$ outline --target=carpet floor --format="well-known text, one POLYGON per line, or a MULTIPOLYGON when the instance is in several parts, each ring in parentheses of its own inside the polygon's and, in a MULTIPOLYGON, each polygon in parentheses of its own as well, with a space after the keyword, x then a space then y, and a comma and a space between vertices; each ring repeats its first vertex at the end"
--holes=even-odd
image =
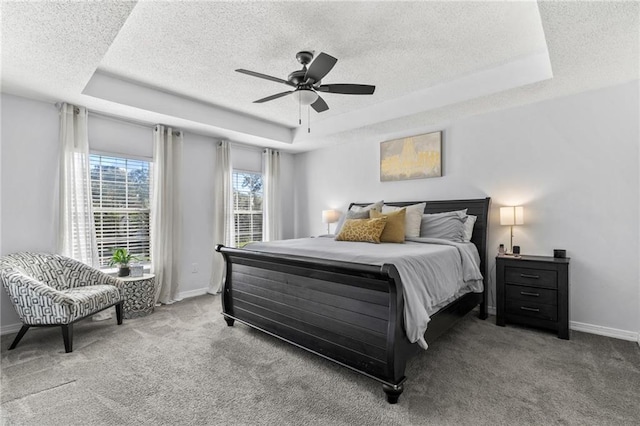
POLYGON ((505 425, 523 424, 640 425, 640 347, 635 343, 572 331, 571 341, 560 340, 551 333, 513 326, 497 327, 493 317, 483 322, 470 312, 460 323, 409 362, 404 393, 396 405, 387 404, 379 383, 240 324, 228 328, 220 314, 220 297, 207 295, 160 307, 149 317, 127 320, 119 327, 114 319, 100 322, 82 321, 74 329, 74 353, 65 354, 60 329, 31 329, 14 351, 7 350, 15 334, 1 337, 1 421, 7 425, 138 425, 459 425, 464 424, 505 425))

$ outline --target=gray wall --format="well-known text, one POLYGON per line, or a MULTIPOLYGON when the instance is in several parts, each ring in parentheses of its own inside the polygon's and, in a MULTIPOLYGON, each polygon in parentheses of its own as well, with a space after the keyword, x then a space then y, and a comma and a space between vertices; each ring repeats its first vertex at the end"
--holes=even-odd
MULTIPOLYGON (((326 233, 326 228, 321 222, 321 210, 331 208, 346 209, 349 202, 455 199, 490 196, 492 200, 489 242, 489 258, 496 252, 499 243, 509 244, 509 228, 499 225, 498 208, 504 205, 523 205, 525 209, 525 226, 514 227, 514 244, 520 245, 525 254, 551 255, 553 248, 565 248, 572 259, 570 304, 573 327, 636 340, 639 322, 639 216, 639 101, 638 80, 627 84, 463 119, 435 127, 410 129, 398 137, 444 129, 444 177, 400 182, 379 182, 379 139, 372 139, 336 145, 296 156, 296 188, 297 236, 305 236, 326 233)), ((492 301, 495 271, 491 265, 492 301)))

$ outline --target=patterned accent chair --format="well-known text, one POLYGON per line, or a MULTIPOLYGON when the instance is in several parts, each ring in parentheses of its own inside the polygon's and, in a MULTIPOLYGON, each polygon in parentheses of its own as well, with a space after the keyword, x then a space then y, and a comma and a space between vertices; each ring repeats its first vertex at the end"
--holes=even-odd
POLYGON ((9 349, 14 349, 30 327, 61 326, 66 353, 72 352, 73 323, 86 317, 115 305, 118 325, 122 324, 122 309, 123 301, 116 278, 107 275, 100 271, 75 260, 54 254, 21 252, 0 257, 0 280, 19 316, 23 325, 9 349))

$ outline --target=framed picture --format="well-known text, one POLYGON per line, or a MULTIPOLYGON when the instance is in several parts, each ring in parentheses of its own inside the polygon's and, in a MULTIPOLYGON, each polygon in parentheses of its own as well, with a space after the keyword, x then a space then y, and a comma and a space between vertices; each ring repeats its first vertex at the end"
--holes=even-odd
POLYGON ((441 152, 442 144, 442 131, 392 140, 380 143, 380 181, 394 181, 438 177, 442 176, 441 152))

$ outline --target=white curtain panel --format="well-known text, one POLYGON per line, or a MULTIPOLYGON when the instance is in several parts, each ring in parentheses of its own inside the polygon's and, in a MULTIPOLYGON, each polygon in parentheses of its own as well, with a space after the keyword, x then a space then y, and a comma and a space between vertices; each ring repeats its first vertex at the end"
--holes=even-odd
POLYGON ((264 187, 263 210, 263 241, 271 241, 282 239, 281 228, 281 217, 280 213, 281 209, 280 180, 280 153, 275 150, 267 148, 263 153, 264 187))
POLYGON ((77 260, 94 267, 99 267, 99 262, 92 204, 90 173, 88 132, 87 124, 88 112, 85 108, 63 103, 60 110, 60 140, 61 146, 60 169, 60 204, 59 227, 59 252, 63 255, 77 260))
POLYGON ((217 146, 214 174, 214 183, 215 187, 214 196, 213 238, 214 246, 212 262, 212 274, 209 289, 209 293, 217 293, 221 291, 225 275, 225 267, 224 260, 221 254, 215 251, 215 245, 222 244, 229 247, 234 245, 233 193, 232 186, 232 166, 230 145, 228 141, 220 141, 217 146))
POLYGON ((183 137, 182 132, 162 125, 156 125, 154 132, 153 188, 151 214, 151 251, 152 271, 155 275, 158 288, 155 300, 166 305, 178 300, 179 277, 181 258, 181 238, 182 220, 181 207, 182 201, 180 196, 181 186, 181 172, 183 137))

